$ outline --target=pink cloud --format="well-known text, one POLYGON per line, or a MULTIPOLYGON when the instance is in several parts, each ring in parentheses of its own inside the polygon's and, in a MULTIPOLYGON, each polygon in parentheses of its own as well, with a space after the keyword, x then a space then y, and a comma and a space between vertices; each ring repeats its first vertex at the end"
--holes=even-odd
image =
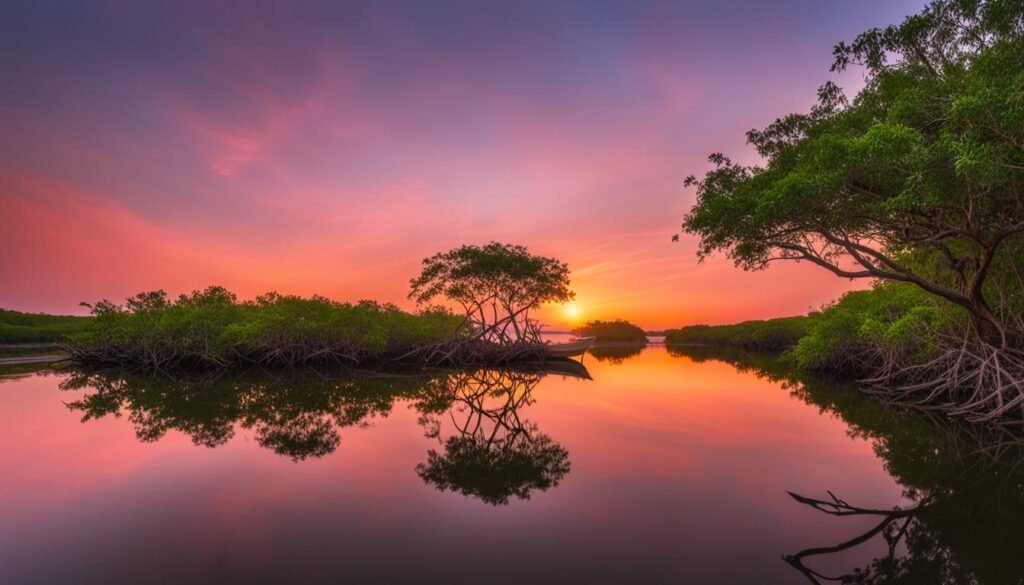
POLYGON ((130 294, 135 290, 181 286, 191 283, 224 279, 230 272, 221 264, 190 244, 186 238, 145 220, 129 210, 97 195, 60 181, 40 178, 11 169, 0 170, 0 200, 5 211, 0 217, 0 249, 19 252, 0 254, 0 272, 13 277, 0 279, 0 299, 27 298, 26 308, 68 311, 79 301, 130 294))

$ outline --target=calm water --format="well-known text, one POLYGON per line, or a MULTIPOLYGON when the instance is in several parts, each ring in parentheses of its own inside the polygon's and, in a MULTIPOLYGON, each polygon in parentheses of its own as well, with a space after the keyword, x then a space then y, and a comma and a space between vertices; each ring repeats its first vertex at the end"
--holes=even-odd
POLYGON ((7 375, 0 388, 0 583, 284 582, 481 583, 564 582, 609 583, 807 583, 809 578, 782 558, 805 549, 837 545, 888 521, 883 532, 847 550, 804 558, 804 565, 827 576, 865 572, 865 582, 1015 583, 1023 573, 1021 482, 1010 451, 978 450, 975 437, 916 416, 889 412, 848 391, 780 382, 768 361, 726 361, 650 347, 642 351, 611 351, 584 359, 593 380, 531 372, 444 372, 396 377, 339 378, 323 373, 232 374, 215 378, 152 379, 120 373, 87 376, 63 373, 7 375), (828 500, 828 491, 862 509, 922 508, 898 519, 871 514, 836 517, 797 502, 787 492, 828 500))

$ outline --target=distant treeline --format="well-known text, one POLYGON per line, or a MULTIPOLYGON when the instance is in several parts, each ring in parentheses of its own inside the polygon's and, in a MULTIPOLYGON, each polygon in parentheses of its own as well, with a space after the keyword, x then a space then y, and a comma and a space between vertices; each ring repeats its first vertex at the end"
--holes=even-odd
POLYGON ((670 345, 690 344, 711 345, 742 348, 748 350, 771 351, 781 351, 796 346, 800 339, 807 335, 812 317, 806 316, 797 316, 765 320, 752 320, 735 324, 714 326, 708 325, 694 325, 666 331, 665 342, 670 345))
POLYGON ((0 344, 33 343, 54 343, 64 341, 71 335, 83 331, 93 320, 89 317, 69 316, 28 313, 4 309, 0 309, 0 344))
POLYGON ((591 321, 582 326, 572 330, 573 335, 583 337, 595 337, 597 342, 626 342, 642 344, 647 343, 647 336, 643 329, 634 324, 624 320, 619 319, 612 321, 603 321, 599 320, 591 321))

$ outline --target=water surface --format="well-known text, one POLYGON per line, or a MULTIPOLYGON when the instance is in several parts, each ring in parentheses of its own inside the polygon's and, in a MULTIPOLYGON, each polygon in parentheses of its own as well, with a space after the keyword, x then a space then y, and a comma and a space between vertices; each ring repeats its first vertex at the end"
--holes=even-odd
POLYGON ((802 560, 811 570, 831 576, 861 572, 878 583, 928 575, 928 582, 1016 583, 1021 575, 1021 548, 1012 521, 1021 518, 1020 482, 1001 458, 968 454, 965 439, 916 416, 892 413, 846 390, 782 382, 772 362, 723 359, 658 347, 585 357, 591 380, 525 371, 432 372, 399 376, 338 376, 324 372, 248 373, 155 378, 124 373, 33 373, 6 377, 0 386, 0 583, 371 582, 805 583, 814 578, 783 559, 805 549, 834 545, 863 534, 887 519, 876 514, 836 517, 796 502, 787 492, 828 500, 830 492, 859 509, 924 508, 893 521, 865 543, 802 560), (985 506, 968 511, 957 496, 985 506))

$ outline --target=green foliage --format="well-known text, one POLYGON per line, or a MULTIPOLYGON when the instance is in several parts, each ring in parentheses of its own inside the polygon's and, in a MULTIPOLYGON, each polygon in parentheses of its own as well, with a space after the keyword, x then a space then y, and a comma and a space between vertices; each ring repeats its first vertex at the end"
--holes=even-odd
POLYGON ((573 335, 583 337, 595 336, 597 342, 625 342, 644 343, 648 341, 645 331, 634 324, 622 319, 611 321, 604 321, 598 320, 590 321, 584 325, 572 330, 573 335))
POLYGON ((307 298, 269 293, 250 301, 240 301, 230 292, 220 287, 211 287, 169 300, 163 291, 143 293, 128 299, 123 307, 104 300, 92 306, 96 326, 70 337, 73 348, 84 355, 119 356, 117 360, 155 365, 187 362, 220 365, 241 361, 269 362, 330 361, 341 359, 353 361, 386 357, 418 347, 452 338, 461 320, 446 310, 432 307, 415 314, 405 312, 393 305, 364 301, 354 304, 337 302, 318 296, 307 298))
POLYGON ((711 326, 707 325, 695 325, 667 331, 665 341, 667 345, 708 345, 740 348, 753 351, 781 351, 795 346, 802 337, 806 335, 811 324, 817 317, 817 313, 810 316, 800 316, 763 320, 753 320, 730 325, 711 326))
POLYGON ((428 302, 440 296, 461 305, 478 338, 499 343, 540 342, 539 326, 528 318, 529 311, 549 302, 567 302, 575 296, 570 289, 569 270, 567 265, 553 258, 533 255, 523 246, 492 242, 483 246, 467 245, 423 259, 423 270, 419 276, 411 280, 409 297, 420 303, 428 302))
POLYGON ((423 261, 423 270, 419 276, 411 281, 410 297, 421 303, 431 301, 439 295, 460 303, 482 304, 492 299, 511 307, 524 306, 534 308, 545 302, 566 302, 575 296, 569 288, 568 267, 555 259, 533 255, 523 246, 492 242, 483 246, 465 245, 447 252, 437 254, 423 261))
POLYGON ((0 309, 0 343, 40 343, 64 341, 68 336, 86 329, 90 324, 92 319, 85 317, 39 314, 19 312, 10 310, 0 309))
POLYGON ((810 322, 807 332, 790 354, 799 366, 807 369, 837 373, 866 373, 872 366, 861 362, 866 351, 907 354, 916 361, 925 360, 938 344, 935 335, 948 329, 957 314, 951 307, 938 305, 930 295, 913 286, 900 283, 879 284, 871 290, 849 292, 810 322))
POLYGON ((821 87, 818 104, 807 113, 782 117, 763 130, 752 130, 747 137, 765 160, 765 166, 742 166, 717 153, 708 158, 715 166, 700 180, 690 176, 686 184, 696 187, 698 202, 684 220, 684 230, 701 236, 700 257, 724 251, 743 269, 762 269, 775 260, 809 261, 844 277, 881 279, 911 283, 968 311, 984 341, 1002 344, 1006 326, 987 295, 992 266, 1001 249, 1021 240, 1024 229, 1024 7, 1018 0, 937 0, 899 25, 863 33, 853 43, 836 46, 835 71, 854 65, 865 67, 868 82, 851 102, 831 83, 821 87), (919 262, 911 267, 900 260, 912 254, 919 262))

